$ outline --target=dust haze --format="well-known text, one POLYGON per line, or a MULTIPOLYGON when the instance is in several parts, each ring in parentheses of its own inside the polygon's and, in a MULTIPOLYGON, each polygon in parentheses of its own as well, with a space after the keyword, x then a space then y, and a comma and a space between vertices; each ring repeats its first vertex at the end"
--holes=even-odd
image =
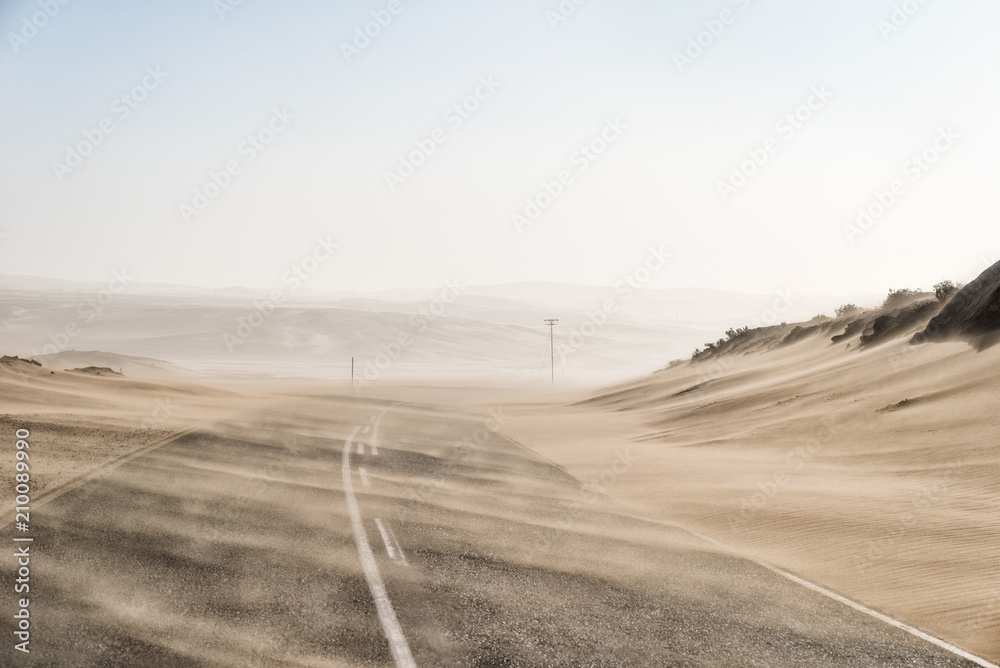
POLYGON ((0 313, 0 605, 0 667, 353 667, 1000 668, 1000 392, 1000 260, 996 230, 1000 100, 1000 5, 982 0, 811 3, 743 0, 614 3, 582 0, 271 2, 221 0, 127 3, 12 0, 0 4, 0 313))

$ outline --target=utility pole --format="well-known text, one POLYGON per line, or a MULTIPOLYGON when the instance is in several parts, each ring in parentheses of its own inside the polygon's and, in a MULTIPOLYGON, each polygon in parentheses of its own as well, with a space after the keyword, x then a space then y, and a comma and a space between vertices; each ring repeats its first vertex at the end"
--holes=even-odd
POLYGON ((351 380, 353 386, 354 378, 354 358, 352 355, 351 364, 351 380))
POLYGON ((554 326, 560 321, 557 319, 545 319, 545 323, 550 327, 550 343, 552 366, 551 365, 552 373, 552 383, 554 386, 554 326))

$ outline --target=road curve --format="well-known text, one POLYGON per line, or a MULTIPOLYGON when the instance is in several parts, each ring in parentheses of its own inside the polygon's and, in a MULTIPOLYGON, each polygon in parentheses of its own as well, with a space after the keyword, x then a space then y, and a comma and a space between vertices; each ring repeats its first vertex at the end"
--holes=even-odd
MULTIPOLYGON (((38 559, 32 568, 33 653, 16 659, 23 666, 704 666, 953 668, 990 665, 955 653, 674 527, 615 512, 598 486, 583 483, 490 429, 489 419, 443 406, 392 403, 318 393, 195 431, 136 457, 48 502, 33 519, 38 559)), ((607 484, 628 484, 628 468, 609 448, 607 484)), ((0 618, 0 630, 12 638, 13 622, 0 618)))

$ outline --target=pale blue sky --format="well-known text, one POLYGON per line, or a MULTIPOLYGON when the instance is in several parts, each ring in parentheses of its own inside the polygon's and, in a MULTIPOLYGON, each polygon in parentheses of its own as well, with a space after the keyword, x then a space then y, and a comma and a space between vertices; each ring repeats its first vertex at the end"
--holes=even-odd
POLYGON ((887 40, 878 30, 898 0, 673 2, 588 0, 553 30, 545 16, 559 1, 400 0, 401 13, 350 63, 339 46, 390 2, 282 3, 247 0, 220 20, 211 0, 135 3, 72 0, 14 52, 10 40, 40 8, 37 1, 0 3, 0 186, 2 193, 0 272, 97 281, 126 266, 142 281, 268 287, 313 247, 317 234, 330 234, 341 244, 341 254, 313 277, 310 288, 355 290, 437 286, 452 275, 468 284, 542 280, 609 285, 641 261, 652 242, 672 251, 672 265, 656 276, 656 287, 690 286, 760 292, 793 285, 800 294, 875 292, 905 285, 927 288, 941 278, 967 279, 1000 252, 995 199, 1000 111, 1000 7, 984 0, 928 2, 887 40), (776 122, 808 100, 812 86, 825 86, 834 93, 727 203, 716 188, 747 155, 777 133, 776 122), (230 160, 240 161, 242 171, 205 211, 185 225, 178 208, 230 160), (572 170, 572 185, 521 235, 510 219, 561 170, 572 170), (906 189, 881 220, 850 243, 843 227, 898 177, 906 189), (383 174, 440 126, 448 139, 393 193, 383 174), (52 166, 105 117, 115 129, 60 183, 52 166), (906 178, 903 164, 949 126, 960 137, 917 182, 906 178), (736 19, 681 73, 673 56, 726 8, 736 19), (573 153, 617 116, 629 126, 582 174, 574 166, 573 153), (252 163, 238 149, 248 135, 266 127, 276 107, 297 117, 252 163), (460 128, 448 127, 443 113, 475 90, 480 77, 493 77, 500 86, 460 128), (147 67, 159 67, 167 77, 122 121, 112 110, 113 101, 141 82, 147 67))

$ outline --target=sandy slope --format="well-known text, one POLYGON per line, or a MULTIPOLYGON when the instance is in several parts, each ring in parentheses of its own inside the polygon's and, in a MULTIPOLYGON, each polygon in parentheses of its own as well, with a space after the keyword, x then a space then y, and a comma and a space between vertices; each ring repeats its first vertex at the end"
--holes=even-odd
POLYGON ((830 344, 825 336, 763 353, 692 365, 688 363, 584 399, 564 396, 558 409, 546 399, 507 407, 518 416, 507 423, 506 432, 585 480, 597 478, 617 448, 626 444, 639 465, 608 489, 609 498, 644 515, 679 522, 769 562, 789 569, 991 659, 1000 660, 1000 463, 997 374, 1000 370, 1000 346, 978 353, 962 342, 909 347, 903 339, 861 352, 830 344))
MULTIPOLYGON (((996 409, 1000 346, 978 353, 961 343, 909 347, 902 339, 860 353, 822 338, 811 338, 767 352, 693 365, 686 363, 601 393, 528 394, 523 391, 421 386, 391 388, 381 384, 365 394, 430 404, 502 409, 507 417, 503 431, 599 491, 597 508, 616 508, 690 527, 766 561, 794 571, 993 660, 1000 659, 1000 512, 996 409), (633 462, 626 474, 602 480, 622 451, 633 462)), ((0 367, 1 427, 10 432, 26 425, 37 438, 35 492, 45 492, 100 464, 193 424, 289 397, 316 393, 316 384, 250 384, 245 380, 211 386, 182 379, 158 382, 75 375, 22 364, 0 367)), ((0 480, 9 495, 10 465, 0 459, 0 480)))
MULTIPOLYGON (((400 406, 330 391, 289 387, 266 408, 248 411, 163 445, 48 503, 33 514, 32 617, 36 624, 31 657, 17 657, 18 666, 386 666, 394 664, 361 562, 357 535, 365 535, 386 593, 418 666, 690 666, 959 668, 969 662, 718 549, 680 529, 609 512, 577 479, 489 429, 500 419, 429 402, 420 390, 402 389, 412 402, 400 406)), ((633 464, 624 459, 608 468, 612 477, 625 476, 633 464)), ((0 619, 0 632, 12 635, 14 619, 0 619)), ((3 573, 13 572, 12 556, 0 559, 3 573)))
MULTIPOLYGON (((46 493, 103 464, 181 430, 251 407, 246 394, 179 379, 155 382, 118 377, 99 377, 39 367, 21 361, 0 365, 0 433, 4 433, 4 442, 12 443, 16 429, 28 429, 31 434, 31 484, 34 497, 46 493)), ((13 457, 0 457, 0 494, 12 499, 14 480, 13 457)))

